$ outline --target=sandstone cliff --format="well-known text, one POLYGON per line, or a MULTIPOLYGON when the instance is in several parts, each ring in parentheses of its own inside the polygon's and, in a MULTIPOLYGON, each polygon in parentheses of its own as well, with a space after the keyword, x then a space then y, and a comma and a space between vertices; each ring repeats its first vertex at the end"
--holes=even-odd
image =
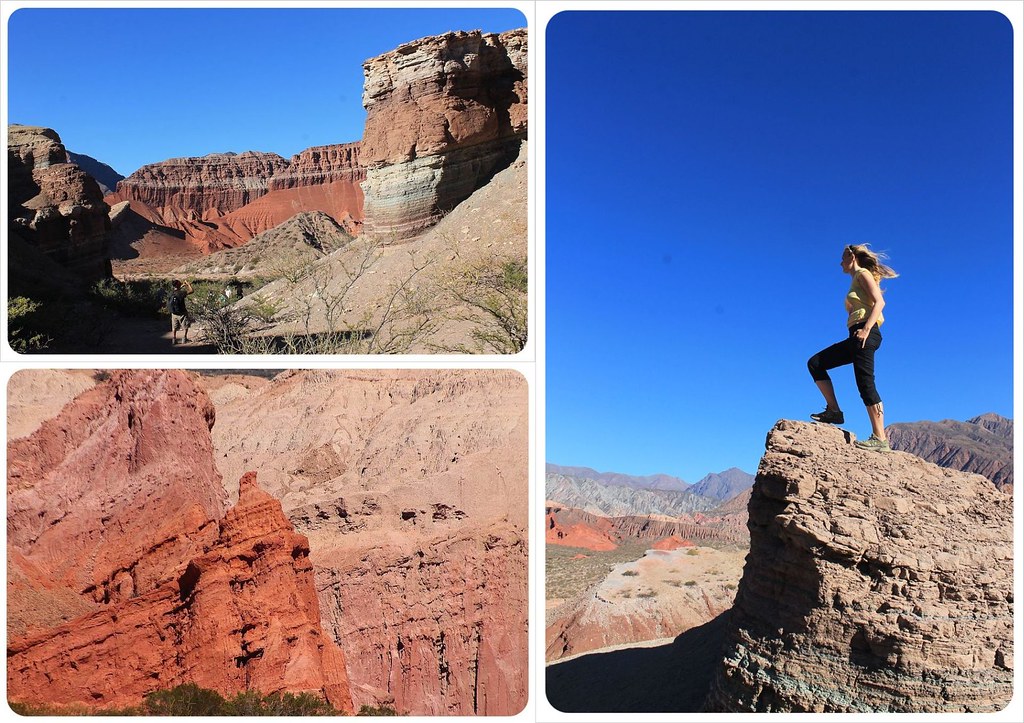
POLYGON ((526 52, 527 36, 525 28, 496 35, 473 32, 455 32, 413 41, 365 63, 363 102, 367 115, 361 154, 367 174, 363 187, 366 197, 364 229, 372 236, 392 242, 414 237, 489 181, 494 175, 517 157, 526 133, 527 82, 526 52))
POLYGON ((308 691, 324 695, 337 709, 353 712, 342 652, 322 634, 307 539, 293 532, 277 501, 258 488, 254 472, 241 478, 239 502, 221 519, 217 535, 205 552, 189 560, 176 578, 51 631, 8 645, 8 694, 11 701, 38 701, 54 704, 82 703, 98 706, 134 705, 151 690, 192 682, 225 694, 251 689, 265 693, 279 691, 308 691))
MULTIPOLYGON (((274 227, 302 211, 323 211, 356 234, 362 218, 362 192, 359 186, 365 175, 359 161, 359 143, 351 143, 309 148, 287 160, 275 154, 255 152, 213 154, 196 158, 178 158, 144 166, 119 183, 115 192, 107 197, 112 204, 128 201, 133 211, 153 224, 180 231, 191 244, 205 252, 238 246, 258 234, 274 227)), ((140 238, 127 238, 120 246, 138 243, 140 238)))
POLYGON ((887 426, 887 433, 894 449, 909 452, 944 467, 980 474, 990 479, 996 487, 1007 493, 1013 493, 1013 421, 994 414, 986 414, 961 422, 952 420, 899 423, 887 426))
POLYGON ((47 590, 70 589, 90 603, 103 604, 148 592, 177 574, 180 567, 216 535, 216 521, 223 513, 225 497, 213 459, 209 430, 214 420, 213 406, 192 375, 176 371, 113 372, 109 380, 84 392, 31 435, 8 443, 7 539, 10 558, 21 572, 8 587, 8 629, 19 632, 67 618, 62 605, 40 606, 39 596, 47 590))
POLYGON ((350 678, 355 706, 387 704, 414 715, 514 714, 527 701, 527 453, 528 411, 525 380, 515 372, 461 371, 285 371, 269 384, 237 379, 209 380, 219 416, 213 439, 220 467, 229 476, 249 466, 266 470, 264 486, 280 498, 296 529, 309 537, 324 627, 353 662, 350 678))
POLYGON ((71 273, 69 278, 88 283, 110 275, 110 265, 107 252, 110 223, 107 215, 109 210, 96 181, 78 166, 67 162, 67 153, 57 133, 51 129, 10 124, 8 152, 8 187, 10 247, 10 279, 12 292, 36 295, 38 284, 47 282, 45 270, 40 278, 40 264, 54 265, 71 273))
POLYGON ((1012 605, 1013 525, 1010 499, 982 477, 941 468, 903 452, 880 454, 856 449, 843 429, 783 420, 770 432, 749 503, 751 546, 731 616, 727 645, 705 707, 712 711, 919 712, 982 712, 1003 709, 1013 694, 1012 605))

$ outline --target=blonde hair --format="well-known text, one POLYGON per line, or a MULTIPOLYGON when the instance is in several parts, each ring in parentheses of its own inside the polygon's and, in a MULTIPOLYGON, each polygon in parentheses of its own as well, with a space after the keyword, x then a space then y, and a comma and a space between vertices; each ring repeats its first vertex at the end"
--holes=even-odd
POLYGON ((894 278, 898 277, 898 273, 890 267, 882 263, 882 260, 889 258, 882 252, 872 252, 869 248, 869 244, 850 244, 846 248, 855 258, 859 266, 869 271, 878 283, 884 278, 894 278))

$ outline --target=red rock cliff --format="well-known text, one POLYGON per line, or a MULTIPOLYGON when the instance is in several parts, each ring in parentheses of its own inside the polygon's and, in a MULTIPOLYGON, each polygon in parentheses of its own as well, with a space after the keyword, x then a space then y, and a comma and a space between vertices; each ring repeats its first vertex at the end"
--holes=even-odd
POLYGON ((150 691, 189 682, 227 694, 254 688, 264 693, 279 691, 308 691, 324 695, 338 710, 353 712, 343 653, 322 632, 307 538, 295 533, 283 513, 279 502, 257 486, 255 473, 248 473, 241 479, 239 501, 220 521, 217 537, 203 554, 193 557, 174 579, 40 635, 8 644, 8 699, 56 704, 82 703, 103 706, 136 704, 150 691))
POLYGON ((782 420, 770 431, 749 504, 750 549, 730 620, 731 632, 706 705, 713 712, 992 712, 1006 707, 1013 694, 1013 520, 1011 500, 981 476, 941 468, 902 451, 883 454, 858 450, 838 428, 782 420))
POLYGON ((361 154, 368 175, 362 187, 366 195, 365 230, 384 239, 397 241, 417 235, 515 160, 526 134, 527 75, 526 60, 527 31, 515 30, 497 35, 474 32, 455 32, 414 41, 364 63, 363 105, 368 112, 361 154))
POLYGON ((37 623, 58 621, 64 615, 56 610, 56 621, 38 619, 38 591, 59 586, 98 604, 146 593, 177 574, 181 566, 216 535, 216 521, 223 513, 226 498, 213 459, 210 429, 214 420, 214 407, 192 373, 168 370, 118 371, 103 383, 84 393, 31 435, 8 443, 7 539, 9 552, 29 564, 25 589, 8 587, 8 621, 15 631, 37 623))
POLYGON ((359 143, 351 143, 308 148, 287 161, 276 154, 249 152, 238 154, 212 154, 204 157, 173 159, 143 167, 118 184, 116 192, 107 197, 111 204, 128 200, 135 211, 152 222, 183 231, 190 242, 207 252, 239 245, 303 211, 325 211, 343 225, 349 224, 356 232, 362 217, 362 192, 359 186, 365 174, 359 163, 359 143))

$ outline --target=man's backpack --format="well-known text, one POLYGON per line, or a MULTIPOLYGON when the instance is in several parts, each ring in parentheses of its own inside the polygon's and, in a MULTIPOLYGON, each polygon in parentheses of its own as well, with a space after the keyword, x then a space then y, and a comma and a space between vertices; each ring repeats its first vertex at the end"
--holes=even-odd
POLYGON ((175 315, 182 315, 185 313, 184 302, 184 294, 177 290, 173 290, 168 299, 168 312, 175 315))

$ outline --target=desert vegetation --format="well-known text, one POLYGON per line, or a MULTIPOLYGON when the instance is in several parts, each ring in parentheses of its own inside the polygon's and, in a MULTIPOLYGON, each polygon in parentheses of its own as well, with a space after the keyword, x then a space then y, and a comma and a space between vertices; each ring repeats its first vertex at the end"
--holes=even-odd
MULTIPOLYGON (((71 706, 54 706, 12 702, 9 707, 17 714, 24 716, 78 716, 85 715, 108 716, 341 716, 346 714, 335 709, 324 699, 310 693, 278 692, 263 694, 255 690, 240 692, 228 699, 215 691, 189 683, 147 694, 138 706, 99 709, 81 705, 71 706)), ((357 716, 399 716, 395 709, 385 706, 362 706, 357 716)))

